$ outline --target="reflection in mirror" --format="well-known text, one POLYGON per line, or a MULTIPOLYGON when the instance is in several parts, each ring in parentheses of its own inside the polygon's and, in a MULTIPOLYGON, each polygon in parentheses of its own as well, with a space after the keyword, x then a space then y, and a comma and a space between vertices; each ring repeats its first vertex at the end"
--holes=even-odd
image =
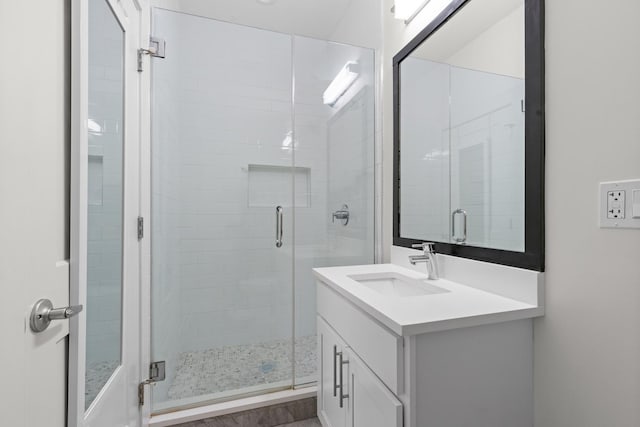
POLYGON ((400 237, 523 252, 525 248, 524 208, 525 204, 524 71, 524 0, 473 0, 466 3, 462 9, 400 62, 400 170, 399 207, 400 237))
POLYGON ((124 33, 106 0, 89 0, 88 95, 88 184, 87 301, 85 409, 89 407, 121 362, 122 292, 122 263, 123 155, 124 141, 123 128, 124 76, 123 71, 124 33))

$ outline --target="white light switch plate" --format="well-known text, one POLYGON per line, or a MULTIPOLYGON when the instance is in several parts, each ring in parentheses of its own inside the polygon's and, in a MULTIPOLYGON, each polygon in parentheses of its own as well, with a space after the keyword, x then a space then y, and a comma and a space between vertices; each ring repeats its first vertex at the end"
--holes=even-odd
POLYGON ((640 186, 640 180, 625 180, 627 181, 604 182, 600 184, 600 228, 636 228, 640 229, 640 205, 640 186))

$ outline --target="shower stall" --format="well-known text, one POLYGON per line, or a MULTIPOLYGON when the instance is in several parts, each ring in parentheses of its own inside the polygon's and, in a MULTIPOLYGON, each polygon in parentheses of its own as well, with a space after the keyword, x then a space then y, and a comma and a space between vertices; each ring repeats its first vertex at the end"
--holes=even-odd
POLYGON ((166 380, 154 385, 152 406, 155 413, 196 405, 314 384, 316 380, 315 285, 312 268, 333 265, 374 263, 374 121, 375 89, 374 52, 370 49, 275 32, 157 8, 152 11, 152 35, 166 43, 165 57, 151 60, 151 360, 166 360, 166 380))

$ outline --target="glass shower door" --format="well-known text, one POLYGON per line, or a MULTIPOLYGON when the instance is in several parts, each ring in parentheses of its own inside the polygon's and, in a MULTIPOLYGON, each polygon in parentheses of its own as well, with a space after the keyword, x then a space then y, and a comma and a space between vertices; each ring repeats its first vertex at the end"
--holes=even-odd
POLYGON ((294 163, 297 168, 309 171, 309 182, 296 180, 296 193, 309 192, 308 205, 297 204, 295 210, 295 256, 294 260, 295 318, 295 385, 302 385, 316 381, 317 360, 316 353, 316 284, 312 269, 319 267, 366 264, 374 263, 374 87, 374 54, 372 50, 328 41, 296 36, 293 41, 293 52, 295 75, 294 130, 294 163), (331 100, 329 87, 337 88, 331 100), (350 74, 346 80, 342 71, 346 68, 350 74))
POLYGON ((308 169, 293 167, 293 149, 291 96, 292 60, 290 36, 159 9, 153 11, 153 35, 166 40, 166 58, 152 60, 152 359, 166 361, 167 379, 153 387, 153 411, 291 387, 293 380, 293 282, 293 209, 308 202, 308 193, 293 192, 294 180, 301 189, 308 178, 308 169), (275 245, 279 235, 276 207, 281 207, 282 246, 275 245))

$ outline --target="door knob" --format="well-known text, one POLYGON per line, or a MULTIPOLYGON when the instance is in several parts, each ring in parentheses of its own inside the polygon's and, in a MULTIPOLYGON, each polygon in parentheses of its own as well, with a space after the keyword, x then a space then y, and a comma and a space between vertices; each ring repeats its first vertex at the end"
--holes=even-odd
POLYGON ((39 299, 34 305, 30 317, 30 327, 33 332, 37 333, 45 331, 48 327, 52 320, 58 320, 67 319, 74 316, 83 310, 83 306, 81 305, 58 308, 53 308, 52 302, 47 299, 39 299))

